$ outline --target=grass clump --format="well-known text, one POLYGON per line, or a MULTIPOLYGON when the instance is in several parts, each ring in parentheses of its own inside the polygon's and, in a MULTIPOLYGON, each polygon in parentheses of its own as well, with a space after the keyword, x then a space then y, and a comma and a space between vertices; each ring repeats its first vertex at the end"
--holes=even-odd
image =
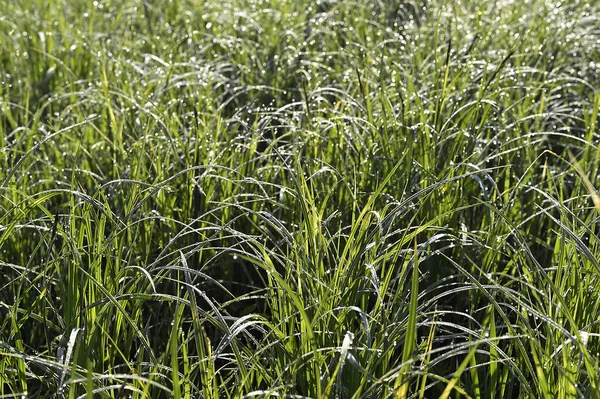
POLYGON ((146 397, 477 398, 600 397, 598 368, 600 302, 598 214, 600 26, 600 10, 594 1, 326 1, 256 0, 140 2, 0 1, 0 222, 0 397, 146 397))

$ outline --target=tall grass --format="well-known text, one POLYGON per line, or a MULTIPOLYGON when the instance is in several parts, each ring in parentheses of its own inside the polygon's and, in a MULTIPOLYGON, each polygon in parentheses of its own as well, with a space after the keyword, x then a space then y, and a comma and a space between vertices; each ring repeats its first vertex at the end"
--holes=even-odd
POLYGON ((600 81, 600 10, 594 1, 306 1, 278 0, 66 1, 0 1, 0 279, 0 398, 20 397, 335 398, 540 398, 599 398, 600 241, 597 230, 600 207, 598 194, 600 81))

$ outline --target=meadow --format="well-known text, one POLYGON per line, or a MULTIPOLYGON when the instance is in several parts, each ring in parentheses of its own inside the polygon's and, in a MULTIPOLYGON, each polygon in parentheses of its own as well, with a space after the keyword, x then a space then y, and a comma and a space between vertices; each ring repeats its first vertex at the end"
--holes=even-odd
POLYGON ((0 398, 484 398, 600 398, 600 147, 600 4, 593 0, 103 0, 0 0, 0 398))

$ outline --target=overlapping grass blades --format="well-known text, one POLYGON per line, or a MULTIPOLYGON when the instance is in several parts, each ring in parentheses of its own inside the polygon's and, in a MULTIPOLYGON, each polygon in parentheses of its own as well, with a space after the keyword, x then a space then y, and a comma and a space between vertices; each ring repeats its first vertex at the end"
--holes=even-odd
POLYGON ((593 1, 341 1, 175 0, 162 3, 65 0, 14 2, 0 0, 0 261, 0 397, 226 397, 395 398, 460 397, 482 398, 599 397, 598 355, 599 277, 598 218, 600 11, 593 1))

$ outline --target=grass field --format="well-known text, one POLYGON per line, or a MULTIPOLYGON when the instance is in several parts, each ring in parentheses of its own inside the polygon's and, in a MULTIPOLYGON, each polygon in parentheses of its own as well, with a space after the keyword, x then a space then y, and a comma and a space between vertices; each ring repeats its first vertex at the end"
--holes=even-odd
POLYGON ((600 398, 600 165, 600 6, 595 0, 316 0, 97 0, 0 0, 0 398, 48 397, 67 398, 600 398))

